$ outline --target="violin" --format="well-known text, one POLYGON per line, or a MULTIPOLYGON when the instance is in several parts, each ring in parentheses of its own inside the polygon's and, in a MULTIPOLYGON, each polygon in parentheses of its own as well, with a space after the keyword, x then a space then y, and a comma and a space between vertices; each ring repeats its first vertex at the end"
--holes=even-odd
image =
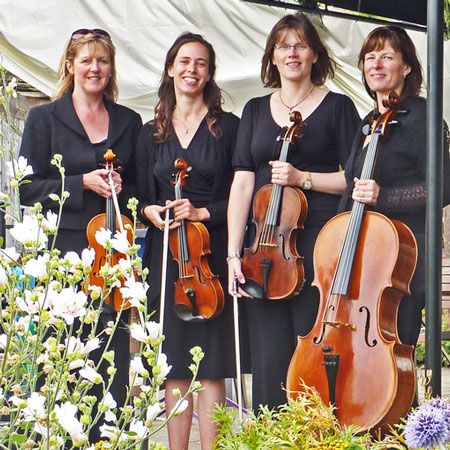
MULTIPOLYGON (((299 293, 304 283, 304 274, 303 259, 298 253, 296 247, 298 231, 303 228, 303 224, 307 214, 308 207, 305 195, 299 188, 274 184, 268 184, 259 189, 253 200, 253 221, 256 230, 255 237, 251 246, 244 249, 242 269, 246 282, 240 286, 245 292, 255 298, 267 298, 273 300, 282 300, 293 296, 299 293)), ((287 161, 289 148, 296 138, 302 137, 306 124, 302 123, 301 114, 297 111, 293 111, 290 116, 291 126, 283 128, 283 135, 279 138, 282 142, 279 160, 283 162, 287 161)))
MULTIPOLYGON (((401 343, 397 331, 397 318, 399 303, 403 295, 409 294, 409 285, 415 270, 417 258, 417 243, 410 229, 400 221, 392 220, 377 212, 365 210, 365 204, 354 201, 351 211, 339 214, 328 221, 320 232, 315 244, 313 259, 315 275, 314 284, 320 291, 319 311, 314 327, 306 337, 298 337, 297 347, 290 363, 287 375, 287 386, 288 396, 295 397, 304 389, 304 384, 315 387, 324 401, 335 406, 335 413, 340 423, 347 426, 354 425, 360 430, 379 429, 386 430, 408 412, 412 404, 415 390, 415 373, 412 355, 413 347, 401 343)), ((395 116, 401 113, 397 95, 392 92, 384 102, 387 112, 374 119, 360 179, 372 179, 380 140, 387 139, 390 126, 396 123, 395 116)))
MULTIPOLYGON (((116 157, 112 149, 108 149, 104 156, 105 161, 104 166, 109 172, 108 177, 112 192, 112 197, 106 199, 106 212, 94 216, 89 222, 87 226, 86 233, 89 247, 95 249, 95 256, 90 274, 90 284, 104 288, 105 281, 104 276, 100 275, 100 270, 107 262, 112 266, 118 263, 119 260, 128 256, 113 249, 108 253, 106 249, 98 243, 95 237, 95 233, 102 228, 110 229, 113 236, 116 230, 124 231, 126 225, 130 225, 127 229, 127 237, 129 242, 133 243, 133 223, 128 217, 121 215, 117 201, 112 174, 116 157)), ((128 301, 124 301, 119 288, 113 287, 104 300, 116 311, 128 309, 132 306, 128 301)))
MULTIPOLYGON (((192 322, 198 322, 210 319, 219 315, 224 306, 224 292, 217 276, 213 274, 208 264, 207 257, 210 253, 210 239, 208 230, 203 223, 181 220, 178 228, 170 230, 169 237, 169 245, 173 258, 178 262, 179 274, 178 279, 175 283, 174 296, 175 300, 174 305, 175 314, 182 320, 192 322)), ((178 157, 173 164, 178 172, 175 179, 175 199, 182 199, 182 189, 185 185, 185 180, 190 169, 184 159, 178 157)))

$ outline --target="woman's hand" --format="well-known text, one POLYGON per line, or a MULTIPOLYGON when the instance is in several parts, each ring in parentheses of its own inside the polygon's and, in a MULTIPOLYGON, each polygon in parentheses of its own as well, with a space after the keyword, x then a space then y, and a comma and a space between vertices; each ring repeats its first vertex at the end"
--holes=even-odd
MULTIPOLYGON (((238 286, 245 283, 245 278, 242 272, 241 267, 241 259, 237 256, 227 257, 228 269, 228 290, 230 295, 234 296, 234 285, 233 280, 238 280, 238 286)), ((240 297, 245 297, 252 298, 251 296, 238 287, 237 296, 240 297)))
MULTIPOLYGON (((109 172, 107 169, 98 169, 82 175, 82 179, 83 185, 83 189, 92 191, 101 196, 105 198, 111 198, 112 192, 109 184, 109 180, 108 176, 109 172)), ((114 182, 116 195, 122 191, 122 183, 121 176, 117 172, 113 171, 112 176, 114 182)))
MULTIPOLYGON (((142 213, 155 227, 161 230, 164 230, 165 220, 164 221, 166 210, 169 208, 166 206, 153 205, 149 205, 143 208, 142 213)), ((175 223, 171 218, 169 221, 169 229, 176 228, 180 225, 175 223)))
POLYGON ((379 194, 380 188, 376 181, 371 179, 361 180, 355 177, 354 180, 354 188, 352 194, 352 198, 357 201, 361 203, 370 205, 375 206, 377 202, 379 194))
POLYGON ((276 184, 283 186, 293 186, 298 187, 301 185, 300 180, 300 171, 287 162, 275 161, 269 161, 269 163, 272 167, 272 176, 271 183, 276 184))
POLYGON ((188 220, 194 222, 204 222, 209 220, 210 216, 209 211, 205 208, 195 208, 187 198, 183 198, 166 203, 166 208, 173 208, 174 218, 175 222, 179 222, 182 220, 188 220))

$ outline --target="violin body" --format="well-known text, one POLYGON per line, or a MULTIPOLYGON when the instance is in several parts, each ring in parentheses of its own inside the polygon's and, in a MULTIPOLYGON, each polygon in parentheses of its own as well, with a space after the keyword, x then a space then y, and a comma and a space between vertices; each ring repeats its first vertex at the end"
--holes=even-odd
POLYGON ((175 284, 175 310, 178 316, 190 320, 192 316, 202 317, 204 321, 220 314, 224 306, 224 293, 217 276, 212 273, 208 263, 207 258, 210 253, 210 239, 208 231, 205 225, 199 222, 191 222, 185 221, 185 227, 189 258, 183 262, 183 256, 179 246, 178 229, 171 230, 169 234, 169 246, 174 259, 181 268, 179 277, 175 284))
POLYGON ((397 316, 399 303, 403 295, 409 292, 409 285, 415 269, 417 257, 417 247, 414 235, 406 225, 375 212, 365 212, 358 241, 347 294, 339 296, 339 302, 331 304, 325 300, 333 296, 331 291, 341 250, 351 213, 346 211, 332 218, 319 233, 314 250, 314 264, 315 278, 313 283, 320 291, 320 304, 316 324, 306 337, 298 337, 297 347, 289 367, 287 378, 288 396, 295 397, 302 388, 301 379, 306 385, 315 387, 325 403, 332 403, 336 408, 336 416, 342 425, 355 425, 361 430, 385 428, 396 422, 409 411, 413 401, 415 389, 415 374, 412 356, 413 347, 401 343, 397 334, 397 316))
POLYGON ((265 225, 266 215, 272 194, 273 185, 267 185, 258 190, 253 202, 253 220, 256 230, 256 235, 251 247, 244 249, 242 268, 246 278, 246 286, 252 285, 263 286, 264 293, 250 292, 253 296, 259 298, 263 297, 273 300, 280 300, 291 297, 299 293, 304 283, 303 257, 298 254, 296 244, 299 230, 303 228, 303 224, 306 217, 308 208, 306 197, 300 189, 287 186, 282 188, 281 201, 281 209, 278 224, 271 227, 268 233, 265 225), (265 276, 265 268, 268 264, 269 267, 265 276))
MULTIPOLYGON (((95 232, 103 228, 107 228, 112 229, 109 225, 109 220, 106 213, 102 213, 93 217, 89 222, 87 226, 87 236, 89 247, 95 249, 95 257, 90 274, 89 279, 90 284, 104 288, 104 277, 100 275, 100 268, 107 262, 112 266, 116 264, 122 258, 127 256, 115 250, 110 254, 109 261, 106 249, 95 240, 95 232)), ((116 311, 129 309, 132 305, 127 301, 123 306, 123 299, 119 288, 112 288, 111 293, 106 297, 105 301, 116 311)), ((132 221, 126 216, 122 215, 122 220, 124 225, 128 224, 130 227, 127 231, 128 242, 133 242, 132 221)), ((116 217, 113 229, 119 229, 118 219, 116 217)))
MULTIPOLYGON (((296 244, 298 231, 303 228, 303 224, 308 210, 306 197, 300 189, 289 186, 282 186, 278 184, 271 184, 262 187, 256 194, 253 201, 253 219, 256 229, 256 235, 251 247, 244 249, 242 264, 242 271, 246 280, 241 286, 243 290, 254 298, 265 298, 273 300, 282 300, 293 296, 299 293, 304 283, 304 277, 303 258, 297 253, 296 244)), ((283 132, 278 140, 282 142, 279 161, 287 163, 289 148, 297 137, 302 137, 306 125, 302 121, 301 114, 297 111, 293 111, 290 116, 291 126, 283 128, 283 132)))

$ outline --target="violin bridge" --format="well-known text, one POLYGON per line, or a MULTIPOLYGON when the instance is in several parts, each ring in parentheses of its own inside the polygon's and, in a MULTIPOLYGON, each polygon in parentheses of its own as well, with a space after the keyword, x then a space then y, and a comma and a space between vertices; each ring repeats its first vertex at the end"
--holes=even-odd
POLYGON ((321 322, 325 325, 328 325, 334 328, 338 328, 337 329, 342 327, 347 328, 351 330, 356 330, 356 325, 352 323, 345 323, 330 321, 325 321, 321 322))

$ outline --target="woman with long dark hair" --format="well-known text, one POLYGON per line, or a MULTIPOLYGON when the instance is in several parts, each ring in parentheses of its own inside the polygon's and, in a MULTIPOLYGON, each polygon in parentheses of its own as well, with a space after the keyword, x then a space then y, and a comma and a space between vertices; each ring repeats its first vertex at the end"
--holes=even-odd
MULTIPOLYGON (((222 95, 215 81, 215 53, 211 44, 198 34, 184 33, 178 37, 167 53, 154 120, 145 125, 141 133, 137 150, 137 166, 141 217, 149 226, 146 238, 145 265, 150 268, 149 281, 149 308, 157 310, 160 292, 163 229, 165 211, 169 208, 173 217, 170 223, 171 230, 178 227, 181 220, 203 222, 210 233, 211 254, 208 260, 213 273, 218 274, 221 284, 226 287, 226 214, 227 200, 232 177, 231 163, 238 123, 238 117, 221 110, 222 95), (184 198, 175 200, 173 183, 174 161, 180 157, 186 160, 191 169, 183 191, 184 198)), ((226 299, 224 310, 215 318, 197 323, 184 321, 174 313, 174 283, 178 278, 178 264, 170 258, 168 266, 163 351, 172 367, 165 385, 166 410, 170 413, 178 398, 172 391, 177 387, 183 395, 188 389, 192 375, 188 368, 191 363, 190 348, 200 345, 206 355, 200 365, 198 377, 204 387, 197 398, 202 448, 211 448, 217 430, 211 419, 211 413, 216 404, 224 404, 225 396, 224 378, 235 376, 232 332, 233 328, 231 302, 226 299)), ((170 448, 180 449, 188 448, 193 409, 192 397, 186 410, 168 423, 170 448)))

